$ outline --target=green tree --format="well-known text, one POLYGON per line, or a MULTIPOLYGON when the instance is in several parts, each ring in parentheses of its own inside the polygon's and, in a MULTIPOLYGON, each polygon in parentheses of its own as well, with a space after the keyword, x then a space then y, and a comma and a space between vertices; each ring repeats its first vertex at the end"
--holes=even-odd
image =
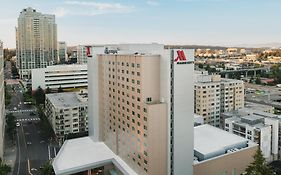
POLYGON ((61 86, 58 88, 58 93, 63 92, 64 92, 61 86))
POLYGON ((261 80, 260 76, 257 76, 255 82, 257 84, 261 84, 261 80))
POLYGON ((274 174, 270 167, 267 164, 265 158, 264 158, 260 149, 258 149, 253 157, 254 159, 254 160, 246 169, 246 174, 244 175, 272 175, 274 174))
POLYGON ((45 94, 43 89, 39 86, 35 92, 34 94, 36 103, 37 105, 42 104, 46 103, 45 102, 45 94))
POLYGON ((51 90, 48 86, 45 91, 45 94, 47 94, 51 93, 51 90))
POLYGON ((8 165, 3 163, 2 159, 0 157, 0 175, 8 175, 11 171, 11 167, 8 165))
POLYGON ((40 170, 40 175, 54 175, 55 174, 51 163, 52 162, 48 161, 47 162, 43 164, 41 169, 40 170))
POLYGON ((14 139, 16 132, 16 119, 14 115, 12 114, 8 114, 6 117, 6 130, 9 137, 14 141, 14 139))

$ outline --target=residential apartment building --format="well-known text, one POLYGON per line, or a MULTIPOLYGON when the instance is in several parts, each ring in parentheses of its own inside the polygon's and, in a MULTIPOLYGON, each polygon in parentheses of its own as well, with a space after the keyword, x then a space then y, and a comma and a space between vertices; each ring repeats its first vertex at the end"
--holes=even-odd
POLYGON ((45 68, 32 69, 32 90, 35 91, 39 86, 43 89, 48 89, 46 88, 55 89, 60 88, 60 87, 64 89, 71 88, 87 88, 88 84, 87 64, 74 64, 70 65, 58 65, 48 66, 45 68))
POLYGON ((46 94, 45 107, 45 113, 57 137, 62 144, 69 134, 73 134, 82 133, 88 131, 88 106, 87 102, 88 100, 88 94, 86 90, 82 90, 79 92, 67 92, 50 94, 46 94))
POLYGON ((4 91, 5 93, 4 87, 4 58, 3 43, 4 42, 0 41, 0 157, 3 158, 4 144, 5 125, 5 96, 4 91))
POLYGON ((67 62, 68 61, 67 50, 67 46, 65 41, 59 41, 58 44, 58 60, 57 62, 62 64, 63 63, 67 62))
POLYGON ((205 123, 218 127, 220 126, 221 122, 220 117, 221 113, 233 110, 241 109, 244 105, 244 86, 243 81, 230 79, 224 79, 219 76, 221 75, 210 75, 206 72, 197 71, 195 75, 194 98, 195 96, 194 103, 194 113, 203 116, 205 123))
POLYGON ((254 111, 250 109, 245 108, 240 110, 236 111, 229 112, 224 114, 225 122, 224 129, 229 132, 235 134, 253 141, 258 144, 264 156, 268 162, 275 160, 279 157, 278 154, 280 155, 280 142, 279 135, 280 131, 279 127, 280 123, 280 118, 273 114, 268 113, 260 111, 254 111))
POLYGON ((220 129, 207 124, 201 125, 194 128, 194 171, 193 175, 239 175, 244 173, 247 167, 253 160, 253 156, 258 148, 258 145, 250 140, 235 135, 220 129))
POLYGON ((142 175, 151 174, 193 174, 193 127, 194 123, 193 110, 193 91, 189 90, 195 85, 185 80, 192 79, 194 67, 193 63, 194 59, 194 50, 176 50, 164 49, 164 45, 154 44, 119 44, 116 54, 110 51, 96 55, 92 54, 92 57, 88 58, 88 66, 92 68, 89 73, 89 138, 67 141, 61 149, 53 164, 56 174, 73 174, 79 172, 94 172, 94 168, 101 167, 105 172, 110 170, 105 166, 109 165, 113 166, 112 171, 122 174, 138 174, 142 175), (81 156, 82 163, 69 158, 69 148, 72 147, 72 156, 80 160, 81 156), (91 152, 92 156, 86 153, 91 152), (82 142, 88 145, 80 144, 82 142))
POLYGON ((55 15, 43 14, 29 7, 21 11, 18 20, 18 25, 16 28, 16 46, 17 64, 19 68, 20 79, 31 79, 31 70, 35 68, 43 68, 56 62, 57 58, 57 26, 55 22, 55 15))

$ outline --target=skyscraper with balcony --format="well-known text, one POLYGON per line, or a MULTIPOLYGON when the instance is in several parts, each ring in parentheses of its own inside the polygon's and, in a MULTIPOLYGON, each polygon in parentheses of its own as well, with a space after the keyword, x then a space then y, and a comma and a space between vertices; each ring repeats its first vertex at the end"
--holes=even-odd
POLYGON ((43 14, 30 7, 22 10, 18 18, 18 25, 16 28, 16 37, 17 59, 17 65, 19 69, 20 78, 22 79, 31 78, 31 69, 38 68, 43 68, 56 62, 57 58, 57 26, 55 22, 55 15, 43 14))
POLYGON ((4 42, 0 41, 0 157, 4 158, 3 157, 3 149, 4 143, 5 119, 5 106, 4 89, 4 65, 3 48, 3 43, 4 42))

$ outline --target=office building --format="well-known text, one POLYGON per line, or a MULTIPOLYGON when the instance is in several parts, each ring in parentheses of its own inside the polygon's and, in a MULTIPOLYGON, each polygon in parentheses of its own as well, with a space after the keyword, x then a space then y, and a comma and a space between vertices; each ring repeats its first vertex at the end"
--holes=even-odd
POLYGON ((195 75, 194 100, 194 113, 203 116, 205 123, 214 126, 219 127, 221 124, 220 115, 224 112, 241 109, 244 105, 244 85, 243 81, 231 79, 224 79, 219 76, 221 75, 209 75, 205 72, 197 71, 195 75))
POLYGON ((35 91, 39 86, 44 90, 48 88, 53 89, 63 88, 64 89, 73 89, 73 90, 81 88, 87 88, 88 84, 87 69, 87 64, 73 64, 69 65, 58 65, 48 66, 45 68, 32 69, 32 91, 35 91))
POLYGON ((88 107, 87 103, 88 99, 88 94, 86 90, 82 90, 78 92, 67 92, 50 94, 46 94, 45 107, 45 113, 58 139, 61 144, 68 136, 72 134, 72 135, 86 132, 88 129, 88 107))
POLYGON ((194 50, 176 50, 164 49, 164 45, 154 44, 149 45, 141 44, 119 44, 117 50, 107 48, 105 53, 94 55, 88 59, 88 66, 92 68, 88 74, 89 84, 89 133, 90 137, 77 140, 67 141, 60 150, 58 157, 55 158, 53 165, 57 174, 72 174, 85 171, 96 171, 91 169, 99 167, 103 167, 104 171, 108 171, 104 165, 109 165, 113 166, 112 171, 118 170, 123 174, 152 174, 193 174, 193 129, 194 125, 193 108, 193 83, 185 80, 192 80, 194 67, 193 63, 194 59, 194 50), (82 163, 71 159, 69 153, 69 148, 71 148, 73 157, 83 157, 82 163), (87 155, 86 150, 91 153, 93 155, 87 155), (80 144, 87 141, 88 145, 80 144), (77 150, 85 150, 82 152, 77 150))
POLYGON ((280 152, 278 148, 280 148, 280 141, 279 137, 280 131, 279 127, 280 123, 280 119, 279 116, 261 111, 254 111, 248 108, 244 108, 237 111, 233 111, 222 114, 225 119, 224 129, 229 132, 235 134, 253 141, 259 145, 262 152, 264 156, 268 162, 275 160, 279 157, 278 154, 280 155, 280 152))
POLYGON ((18 25, 16 28, 16 45, 17 65, 19 68, 20 79, 31 79, 31 70, 35 68, 45 68, 46 66, 54 64, 57 60, 57 26, 55 22, 55 15, 43 14, 29 7, 21 11, 18 20, 18 25))
POLYGON ((58 60, 57 62, 62 64, 68 61, 67 51, 67 47, 66 42, 62 41, 59 41, 58 44, 58 60))
POLYGON ((3 158, 4 143, 5 125, 5 96, 4 91, 5 93, 4 86, 4 58, 3 43, 4 42, 0 41, 0 157, 3 158))
POLYGON ((210 125, 205 124, 194 128, 194 171, 193 175, 239 175, 244 173, 247 167, 253 160, 253 156, 258 148, 257 144, 249 140, 235 135, 210 125))

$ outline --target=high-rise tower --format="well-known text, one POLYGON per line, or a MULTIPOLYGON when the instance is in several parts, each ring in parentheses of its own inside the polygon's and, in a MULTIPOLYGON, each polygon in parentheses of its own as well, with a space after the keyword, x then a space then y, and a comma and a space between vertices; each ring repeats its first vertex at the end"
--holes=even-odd
POLYGON ((17 59, 17 63, 19 70, 20 78, 31 78, 31 69, 38 68, 43 68, 48 65, 52 65, 57 59, 57 26, 55 22, 55 15, 43 14, 36 11, 37 10, 30 8, 23 9, 20 13, 18 20, 18 25, 16 28, 16 37, 17 59))

